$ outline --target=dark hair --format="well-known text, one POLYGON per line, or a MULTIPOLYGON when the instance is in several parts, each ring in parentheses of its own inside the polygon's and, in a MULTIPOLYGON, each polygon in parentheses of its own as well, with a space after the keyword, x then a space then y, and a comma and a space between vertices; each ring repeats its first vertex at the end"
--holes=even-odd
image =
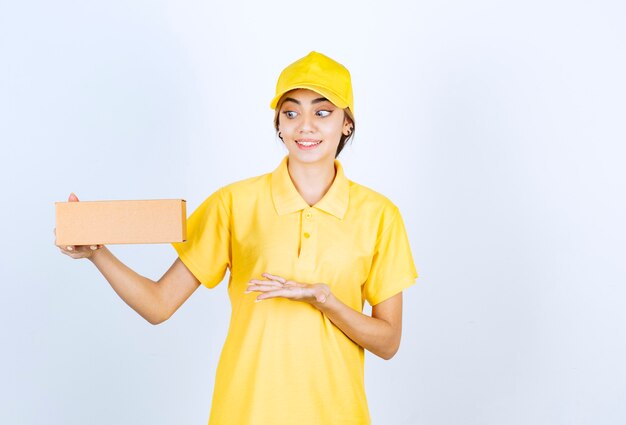
MULTIPOLYGON (((355 130, 355 122, 352 113, 349 108, 344 108, 344 118, 347 117, 351 125, 351 130, 348 135, 342 134, 336 151, 335 158, 337 157, 349 140, 353 137, 355 130)), ((274 125, 275 129, 278 134, 279 128, 279 112, 282 106, 283 100, 282 98, 278 103, 275 110, 274 125)))

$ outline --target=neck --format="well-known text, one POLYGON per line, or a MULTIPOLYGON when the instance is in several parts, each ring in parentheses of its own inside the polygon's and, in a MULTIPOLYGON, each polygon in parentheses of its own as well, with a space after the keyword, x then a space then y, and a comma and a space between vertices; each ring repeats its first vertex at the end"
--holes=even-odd
POLYGON ((296 188, 305 201, 311 206, 314 205, 322 199, 332 184, 335 177, 336 171, 334 165, 334 161, 320 164, 305 164, 295 161, 288 160, 288 167, 289 174, 296 188))

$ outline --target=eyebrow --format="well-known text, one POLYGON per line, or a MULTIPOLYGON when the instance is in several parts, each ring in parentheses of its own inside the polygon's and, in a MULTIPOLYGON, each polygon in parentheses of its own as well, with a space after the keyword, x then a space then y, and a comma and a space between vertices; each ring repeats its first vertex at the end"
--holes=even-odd
MULTIPOLYGON (((327 98, 321 97, 322 98, 317 98, 311 101, 311 104, 315 104, 323 102, 328 100, 327 98)), ((299 105, 301 105, 301 102, 293 98, 288 97, 282 102, 284 103, 290 101, 295 103, 299 105)))

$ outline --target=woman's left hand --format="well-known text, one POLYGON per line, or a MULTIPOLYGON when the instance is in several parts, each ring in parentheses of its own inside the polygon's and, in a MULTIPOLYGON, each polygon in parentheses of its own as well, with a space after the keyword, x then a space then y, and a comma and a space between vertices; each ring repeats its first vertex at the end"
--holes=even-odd
POLYGON ((262 276, 266 279, 265 280, 253 279, 249 281, 246 293, 255 292, 262 292, 257 298, 258 301, 273 298, 283 298, 306 302, 313 305, 321 303, 325 303, 330 294, 330 290, 328 285, 322 283, 312 284, 301 283, 286 279, 282 277, 274 275, 265 272, 262 276))

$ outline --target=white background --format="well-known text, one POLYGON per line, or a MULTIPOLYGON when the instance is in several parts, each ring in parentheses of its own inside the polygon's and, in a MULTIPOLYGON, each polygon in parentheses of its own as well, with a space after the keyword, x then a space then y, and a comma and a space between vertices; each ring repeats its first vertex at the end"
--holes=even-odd
MULTIPOLYGON (((367 355, 366 380, 373 422, 378 425, 519 424, 613 424, 626 422, 626 342, 625 120, 626 116, 626 3, 619 1, 476 1, 294 2, 108 1, 0 1, 0 119, 2 206, 0 213, 2 243, 0 419, 1 424, 203 424, 208 419, 214 374, 230 311, 224 284, 213 291, 201 287, 167 323, 153 327, 125 305, 88 261, 73 261, 53 247, 54 204, 74 190, 82 200, 185 198, 191 211, 219 185, 273 170, 285 153, 274 133, 269 104, 280 69, 313 49, 344 63, 352 71, 356 106, 356 138, 341 156, 348 177, 387 195, 403 213, 420 276, 416 285, 406 291, 403 342, 397 357, 387 362, 367 355)), ((112 251, 137 271, 156 280, 176 257, 168 245, 112 247, 112 251)))

